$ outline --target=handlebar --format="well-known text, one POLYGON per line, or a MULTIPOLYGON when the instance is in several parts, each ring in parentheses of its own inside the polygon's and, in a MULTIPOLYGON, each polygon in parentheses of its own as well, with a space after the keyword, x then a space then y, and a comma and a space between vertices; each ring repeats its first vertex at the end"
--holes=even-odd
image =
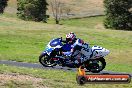
POLYGON ((64 41, 61 36, 60 40, 61 38, 61 42, 66 43, 67 43, 65 39, 64 41))

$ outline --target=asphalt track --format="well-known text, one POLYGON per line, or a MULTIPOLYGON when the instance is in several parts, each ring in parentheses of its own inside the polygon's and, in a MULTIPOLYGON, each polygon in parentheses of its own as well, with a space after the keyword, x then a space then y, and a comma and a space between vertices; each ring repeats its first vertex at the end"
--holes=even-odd
MULTIPOLYGON (((28 63, 22 62, 10 61, 4 60, 0 60, 0 64, 4 64, 10 66, 24 67, 28 68, 32 68, 45 69, 52 69, 61 70, 68 71, 72 71, 76 72, 78 70, 75 68, 71 68, 59 66, 49 67, 44 67, 40 64, 36 63, 28 63)), ((131 77, 132 79, 132 73, 119 72, 105 71, 101 71, 100 74, 129 74, 131 77)))

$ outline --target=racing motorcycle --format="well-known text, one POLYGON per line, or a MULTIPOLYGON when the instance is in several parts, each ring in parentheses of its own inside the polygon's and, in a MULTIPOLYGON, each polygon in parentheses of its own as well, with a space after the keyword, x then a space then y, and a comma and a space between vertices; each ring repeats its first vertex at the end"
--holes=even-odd
MULTIPOLYGON (((97 73, 101 71, 105 68, 106 64, 104 57, 109 54, 109 50, 105 49, 105 48, 99 46, 95 46, 91 47, 92 54, 90 55, 90 59, 85 60, 83 63, 79 64, 78 65, 74 63, 75 59, 74 57, 67 55, 63 55, 62 53, 63 51, 67 51, 65 47, 66 45, 67 47, 67 43, 63 43, 62 40, 62 38, 55 38, 57 39, 52 39, 47 45, 46 49, 41 53, 39 57, 39 61, 43 66, 48 67, 52 67, 57 65, 62 66, 64 66, 72 68, 77 68, 82 65, 90 72, 97 73)), ((80 54, 78 53, 78 55, 82 55, 80 54)), ((87 48, 84 49, 87 50, 87 48)))

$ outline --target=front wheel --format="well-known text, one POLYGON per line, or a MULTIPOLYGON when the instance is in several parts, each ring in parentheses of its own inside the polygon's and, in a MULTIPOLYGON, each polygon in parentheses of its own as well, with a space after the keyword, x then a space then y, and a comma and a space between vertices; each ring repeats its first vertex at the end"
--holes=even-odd
POLYGON ((48 54, 44 53, 42 53, 39 57, 39 61, 43 66, 47 67, 51 67, 56 66, 56 63, 52 60, 54 59, 50 58, 50 56, 48 54))
POLYGON ((105 59, 104 58, 101 58, 97 59, 91 60, 87 62, 85 67, 87 67, 85 68, 91 72, 96 73, 98 73, 104 69, 106 65, 105 59))

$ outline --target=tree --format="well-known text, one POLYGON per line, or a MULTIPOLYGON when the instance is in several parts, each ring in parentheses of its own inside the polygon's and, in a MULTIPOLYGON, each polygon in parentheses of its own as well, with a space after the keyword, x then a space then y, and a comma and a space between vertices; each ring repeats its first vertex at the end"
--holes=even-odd
POLYGON ((47 7, 48 4, 47 4, 46 0, 16 0, 18 1, 17 5, 18 5, 17 11, 18 10, 17 14, 19 18, 23 19, 24 20, 29 20, 38 21, 42 21, 46 22, 47 17, 46 13, 47 7))
POLYGON ((0 14, 2 14, 3 13, 5 8, 7 5, 8 0, 0 0, 0 14))
POLYGON ((106 17, 104 23, 105 27, 108 28, 120 29, 125 30, 132 30, 132 14, 131 10, 132 6, 132 0, 104 0, 105 11, 106 17))
POLYGON ((65 15, 68 15, 70 13, 71 9, 66 5, 65 0, 50 0, 50 5, 53 15, 53 16, 55 20, 56 24, 59 24, 60 20, 65 17, 67 16, 65 15))
POLYGON ((52 0, 50 3, 53 15, 57 25, 58 24, 59 24, 60 19, 61 17, 62 11, 61 6, 61 2, 58 0, 52 0))

